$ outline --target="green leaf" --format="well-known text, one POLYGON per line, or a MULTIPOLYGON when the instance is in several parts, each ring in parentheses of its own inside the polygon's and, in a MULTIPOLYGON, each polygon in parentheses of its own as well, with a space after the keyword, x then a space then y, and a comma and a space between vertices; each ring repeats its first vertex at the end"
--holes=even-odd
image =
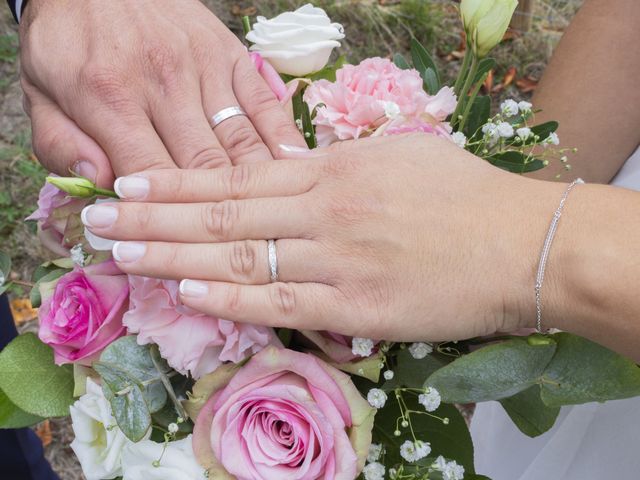
POLYGON ((483 80, 485 75, 490 71, 496 67, 496 63, 495 59, 487 57, 483 59, 479 62, 478 69, 475 76, 472 84, 475 85, 479 82, 483 80))
MULTIPOLYGON (((466 421, 453 405, 442 404, 434 414, 441 418, 448 418, 449 422, 446 426, 442 421, 429 415, 411 414, 411 422, 417 439, 430 442, 432 450, 431 456, 442 455, 449 459, 455 460, 464 467, 466 472, 470 474, 474 473, 473 454, 473 446, 466 421)), ((385 407, 377 411, 373 434, 374 442, 383 444, 385 448, 385 464, 390 467, 401 463, 402 459, 399 453, 400 446, 404 441, 412 439, 410 429, 401 429, 402 434, 398 438, 393 434, 396 429, 396 421, 401 413, 395 396, 390 394, 385 407)), ((404 393, 403 397, 409 409, 419 411, 425 410, 417 401, 417 395, 404 393)))
POLYGON ((530 345, 525 338, 515 338, 495 345, 488 346, 460 358, 437 371, 426 380, 425 385, 435 387, 440 393, 443 401, 450 403, 469 403, 500 399, 514 395, 532 386, 538 381, 555 352, 556 346, 553 340, 545 344, 530 345))
POLYGON ((11 282, 7 283, 3 284, 5 285, 0 285, 0 295, 4 294, 7 290, 8 291, 14 284, 11 282))
POLYGON ((523 154, 517 151, 507 151, 505 152, 497 153, 487 158, 490 163, 504 170, 514 173, 521 174, 538 170, 545 166, 541 160, 523 154))
POLYGON ((554 424, 560 411, 560 407, 549 407, 542 402, 540 395, 540 385, 535 385, 509 398, 500 399, 500 402, 507 413, 516 426, 526 435, 530 437, 536 437, 548 431, 554 424))
POLYGON ((15 405, 6 395, 1 389, 0 392, 0 429, 10 429, 27 427, 38 423, 44 420, 42 417, 25 412, 15 405))
POLYGON ((432 69, 435 75, 435 91, 437 92, 440 88, 441 82, 437 66, 429 53, 419 41, 414 38, 411 41, 411 54, 414 66, 415 69, 419 72, 425 81, 425 87, 429 87, 426 82, 425 75, 428 69, 432 69))
MULTIPOLYGON (((108 346, 101 354, 99 363, 118 370, 123 378, 128 378, 133 383, 144 385, 142 389, 146 402, 151 413, 158 411, 164 406, 167 400, 167 392, 161 381, 161 376, 151 357, 151 345, 138 345, 136 336, 126 336, 120 338, 108 346)), ((164 363, 161 367, 164 372, 168 372, 170 368, 164 363)))
POLYGON ((400 386, 411 388, 422 388, 425 382, 433 373, 451 362, 451 357, 447 357, 436 353, 429 354, 423 359, 416 359, 409 353, 408 349, 400 350, 396 358, 396 364, 393 369, 394 373, 394 378, 383 386, 384 391, 400 386))
POLYGON ((437 94, 439 87, 439 83, 435 71, 431 68, 427 68, 422 74, 423 81, 426 87, 426 91, 431 95, 437 94))
POLYGON ((151 427, 151 415, 144 396, 142 385, 133 382, 132 378, 110 364, 94 363, 94 368, 100 375, 103 380, 102 388, 106 398, 110 403, 114 416, 119 427, 127 438, 134 442, 138 442, 144 437, 151 427))
POLYGON ((58 269, 58 267, 51 262, 47 262, 38 266, 35 270, 32 275, 31 280, 34 283, 38 282, 41 279, 46 275, 58 269))
POLYGON ((12 264, 10 256, 4 252, 0 251, 0 287, 4 285, 10 277, 11 269, 12 264))
MULTIPOLYGON (((533 134, 539 136, 539 141, 545 140, 549 135, 557 130, 559 126, 558 122, 554 121, 551 121, 532 127, 531 130, 533 134)), ((531 137, 527 142, 532 142, 534 137, 531 137)))
POLYGON ((33 333, 27 333, 16 338, 0 352, 0 387, 14 404, 26 412, 43 417, 68 416, 70 405, 74 402, 73 393, 74 385, 72 365, 55 366, 52 348, 42 343, 33 333))
MULTIPOLYGON (((179 414, 171 403, 167 403, 161 410, 152 415, 153 424, 161 426, 166 430, 171 423, 176 423, 179 416, 179 414)), ((193 423, 188 420, 178 423, 180 433, 187 434, 193 432, 193 423)))
POLYGON ((58 279, 68 272, 68 270, 56 268, 55 270, 51 271, 40 278, 35 284, 30 293, 30 300, 33 308, 40 308, 42 301, 42 293, 48 289, 53 289, 58 279))
POLYGON ((488 120, 490 116, 491 106, 491 100, 489 96, 477 96, 471 108, 464 131, 465 135, 470 139, 482 135, 481 128, 488 120))
POLYGON ((402 54, 396 53, 393 57, 393 61, 396 66, 401 69, 405 70, 413 68, 411 66, 402 54))
POLYGON ((640 395, 640 368, 633 362, 587 339, 566 333, 559 333, 552 336, 558 344, 556 353, 546 369, 542 378, 542 386, 541 397, 545 404, 551 407, 628 398, 640 395))
POLYGON ((336 82, 336 71, 343 67, 346 63, 346 57, 343 55, 338 58, 334 64, 326 67, 306 77, 315 82, 315 81, 323 79, 332 82, 336 82))

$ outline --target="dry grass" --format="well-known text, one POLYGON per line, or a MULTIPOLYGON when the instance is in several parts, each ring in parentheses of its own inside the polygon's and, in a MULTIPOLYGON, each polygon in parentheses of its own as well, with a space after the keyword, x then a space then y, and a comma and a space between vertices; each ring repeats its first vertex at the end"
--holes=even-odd
MULTIPOLYGON (((29 123, 23 112, 18 76, 17 43, 16 27, 8 13, 0 18, 0 249, 11 252, 20 277, 26 279, 43 254, 32 229, 21 221, 35 206, 44 171, 38 166, 31 154, 29 123)), ((446 79, 453 78, 460 63, 456 60, 448 61, 442 60, 459 47, 461 31, 454 2, 446 0, 408 0, 379 2, 371 0, 320 0, 315 3, 325 8, 333 19, 344 24, 347 36, 341 51, 352 62, 374 55, 387 56, 397 52, 406 54, 411 37, 416 37, 437 54, 446 79)), ((540 76, 555 45, 583 0, 537 0, 531 31, 518 36, 499 47, 494 53, 499 65, 496 74, 497 79, 510 67, 515 67, 519 74, 536 78, 540 76)), ((83 478, 76 461, 68 446, 73 437, 67 420, 54 420, 51 424, 54 441, 46 448, 46 455, 63 480, 79 480, 83 478)), ((234 10, 251 8, 267 16, 306 2, 306 0, 263 0, 245 1, 223 0, 202 0, 237 33, 241 31, 240 17, 233 14, 234 10)), ((512 86, 500 95, 521 97, 520 92, 512 86)), ((23 328, 36 329, 32 322, 23 328)))

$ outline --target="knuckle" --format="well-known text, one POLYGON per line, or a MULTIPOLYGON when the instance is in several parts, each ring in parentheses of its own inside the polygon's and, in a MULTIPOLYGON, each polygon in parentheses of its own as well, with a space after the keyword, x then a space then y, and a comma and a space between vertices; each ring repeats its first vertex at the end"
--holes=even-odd
POLYGON ((294 289, 290 284, 284 283, 273 283, 270 291, 271 295, 271 302, 276 312, 280 315, 285 318, 291 317, 296 312, 296 302, 297 302, 294 289))
POLYGON ((226 200, 221 202, 204 207, 204 218, 203 220, 205 232, 214 240, 225 240, 231 238, 233 227, 237 222, 239 218, 239 208, 237 202, 230 200, 226 200))
POLYGON ((190 158, 184 168, 193 169, 198 169, 217 168, 222 166, 228 164, 228 159, 224 151, 219 148, 213 147, 206 147, 194 153, 190 158))
POLYGON ((227 289, 224 301, 229 312, 233 314, 239 314, 243 312, 244 306, 241 295, 240 286, 235 284, 230 284, 227 289))
POLYGON ((81 88, 85 89, 90 95, 96 97, 101 103, 119 111, 131 104, 127 91, 125 81, 121 74, 113 67, 96 63, 90 63, 81 68, 79 76, 79 80, 81 88))
POLYGON ((252 152, 261 147, 262 141, 252 126, 246 125, 232 130, 226 138, 225 147, 231 157, 235 158, 252 152))
MULTIPOLYGON (((32 135, 32 147, 36 157, 45 164, 47 159, 50 156, 52 152, 63 151, 67 150, 69 141, 68 135, 62 130, 53 125, 48 128, 40 129, 34 129, 32 135)), ((73 159, 68 160, 73 164, 73 159)))
POLYGON ((244 164, 235 166, 228 170, 228 181, 226 182, 228 190, 227 195, 228 193, 229 198, 235 199, 245 197, 247 194, 249 189, 250 167, 248 164, 244 164))
POLYGON ((334 196, 327 201, 325 212, 329 219, 337 223, 344 223, 349 224, 361 221, 368 218, 377 213, 383 208, 379 201, 372 197, 364 195, 352 195, 334 196))
POLYGON ((175 85, 180 72, 180 58, 172 45, 161 41, 151 40, 153 41, 147 41, 142 44, 142 58, 144 69, 163 86, 168 87, 175 85))
POLYGON ((240 242, 236 242, 233 246, 230 265, 232 272, 241 278, 248 279, 252 279, 255 275, 256 254, 255 245, 249 241, 242 241, 240 242))

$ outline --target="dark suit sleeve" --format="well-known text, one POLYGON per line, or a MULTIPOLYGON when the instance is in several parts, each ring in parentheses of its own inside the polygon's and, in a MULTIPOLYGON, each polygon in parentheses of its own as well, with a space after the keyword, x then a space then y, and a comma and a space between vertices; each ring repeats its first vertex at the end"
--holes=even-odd
POLYGON ((9 6, 16 22, 19 22, 21 14, 27 3, 27 0, 7 0, 9 6))

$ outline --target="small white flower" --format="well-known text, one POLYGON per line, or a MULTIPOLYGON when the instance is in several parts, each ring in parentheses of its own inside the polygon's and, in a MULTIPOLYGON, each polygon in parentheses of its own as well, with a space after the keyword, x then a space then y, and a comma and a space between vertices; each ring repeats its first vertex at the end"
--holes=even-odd
POLYGON ((443 476, 443 480, 463 480, 464 476, 465 469, 462 465, 458 465, 456 461, 452 461, 447 463, 442 471, 443 476))
POLYGON ((369 464, 365 466, 362 472, 364 476, 365 480, 384 480, 385 473, 386 471, 385 466, 379 463, 375 462, 369 464))
POLYGON ((382 389, 373 388, 368 392, 367 399, 368 403, 373 407, 377 409, 380 409, 384 407, 388 398, 386 393, 382 389))
POLYGON ((436 461, 432 464, 432 468, 441 471, 444 469, 447 463, 446 459, 441 455, 436 458, 436 461))
POLYGON ((509 99, 504 101, 501 105, 501 110, 502 114, 506 117, 511 117, 517 115, 519 112, 519 104, 512 99, 509 99))
POLYGON ((527 113, 531 111, 532 107, 532 103, 526 101, 522 101, 518 103, 519 110, 520 109, 523 113, 527 113))
POLYGON ((431 388, 427 388, 425 393, 419 395, 418 400, 419 403, 424 406, 425 410, 428 412, 432 412, 436 410, 440 405, 441 401, 441 397, 438 391, 434 388, 430 387, 431 388))
POLYGON ((451 138, 454 143, 461 148, 464 148, 467 142, 467 139, 463 132, 455 132, 451 134, 451 138))
POLYGON ((507 122, 500 122, 497 126, 497 132, 500 137, 506 138, 510 138, 514 136, 514 130, 512 125, 507 122))
POLYGON ((394 119, 398 117, 401 113, 400 107, 397 103, 390 101, 383 101, 382 103, 384 108, 385 116, 389 119, 394 119))
POLYGON ((389 476, 391 480, 395 480, 397 476, 397 469, 393 468, 389 469, 389 476))
POLYGON ((168 429, 169 433, 174 434, 178 432, 179 428, 179 426, 175 423, 171 423, 168 425, 168 429))
POLYGON ((482 127, 482 131, 485 136, 489 141, 493 143, 494 142, 499 138, 499 134, 498 132, 497 125, 491 122, 489 122, 482 127))
POLYGON ((424 359, 428 354, 432 353, 433 349, 431 345, 423 342, 416 342, 411 345, 408 350, 414 359, 424 359))
POLYGON ((352 354, 362 357, 368 357, 372 355, 375 344, 373 340, 364 338, 355 337, 352 341, 352 354))
POLYGON ((384 379, 388 381, 392 380, 394 377, 394 372, 391 370, 386 370, 383 374, 384 379))
POLYGON ((401 445, 400 450, 400 454, 406 461, 411 462, 416 462, 428 456, 431 451, 430 443, 419 440, 415 442, 408 440, 401 445))
POLYGON ((367 457, 367 461, 371 463, 376 462, 380 457, 382 453, 383 447, 381 444, 378 444, 372 443, 369 448, 368 454, 367 457))
POLYGON ((85 267, 85 255, 83 249, 83 245, 80 243, 70 248, 70 256, 74 264, 81 267, 85 267))
POLYGON ((549 134, 549 136, 544 140, 544 144, 554 145, 558 146, 560 142, 559 137, 555 132, 553 132, 549 134))
POLYGON ((523 127, 516 130, 516 132, 517 136, 523 141, 525 141, 530 137, 532 136, 532 132, 530 128, 526 127, 523 127))

